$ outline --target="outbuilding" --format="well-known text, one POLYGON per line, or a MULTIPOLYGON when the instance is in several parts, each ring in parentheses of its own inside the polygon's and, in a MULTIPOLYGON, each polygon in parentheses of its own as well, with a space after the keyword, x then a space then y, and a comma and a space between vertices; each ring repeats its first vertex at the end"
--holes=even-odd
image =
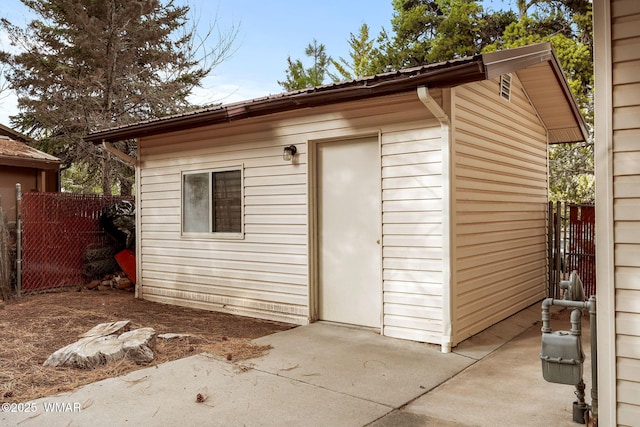
POLYGON ((9 222, 13 225, 16 219, 16 184, 20 182, 22 191, 56 192, 60 190, 60 172, 61 160, 55 157, 31 147, 28 143, 32 142, 28 137, 10 128, 0 124, 0 197, 4 211, 9 222))
POLYGON ((438 344, 446 352, 461 341, 545 297, 547 256, 548 144, 584 141, 588 131, 550 44, 536 45, 431 64, 349 81, 241 102, 92 133, 87 139, 124 158, 111 143, 131 139, 137 140, 136 176, 137 220, 137 296, 148 300, 307 325, 320 320, 374 328, 386 336, 438 344))

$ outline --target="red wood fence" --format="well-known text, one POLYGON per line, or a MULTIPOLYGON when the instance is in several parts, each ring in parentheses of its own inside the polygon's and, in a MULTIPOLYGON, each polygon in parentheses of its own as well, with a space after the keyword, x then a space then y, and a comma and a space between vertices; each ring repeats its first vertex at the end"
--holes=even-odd
POLYGON ((560 298, 559 281, 567 278, 572 271, 577 271, 583 284, 586 297, 596 294, 595 229, 595 207, 591 205, 583 205, 557 202, 549 204, 549 278, 548 297, 560 298))

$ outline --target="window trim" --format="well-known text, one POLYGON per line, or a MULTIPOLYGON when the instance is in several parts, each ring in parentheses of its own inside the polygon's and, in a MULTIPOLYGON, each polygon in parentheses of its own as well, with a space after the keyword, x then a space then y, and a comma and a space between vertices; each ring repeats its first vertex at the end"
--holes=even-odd
POLYGON ((180 221, 181 237, 186 238, 244 239, 245 229, 245 212, 244 169, 244 164, 226 166, 203 169, 182 171, 180 179, 181 194, 180 199, 180 221), (212 211, 214 208, 212 188, 213 174, 228 171, 240 171, 240 232, 218 232, 212 231, 213 225, 213 218, 212 211), (185 212, 185 203, 184 199, 185 195, 185 175, 204 174, 208 174, 209 190, 209 231, 201 232, 190 232, 184 230, 185 212))

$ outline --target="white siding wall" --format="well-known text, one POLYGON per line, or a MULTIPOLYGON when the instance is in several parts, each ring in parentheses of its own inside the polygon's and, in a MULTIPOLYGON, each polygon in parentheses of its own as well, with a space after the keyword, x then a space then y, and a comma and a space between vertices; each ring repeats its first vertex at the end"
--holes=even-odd
POLYGON ((141 172, 141 192, 139 206, 141 233, 140 243, 142 295, 145 299, 303 324, 312 316, 309 303, 312 288, 309 225, 307 142, 379 134, 382 144, 384 320, 384 333, 393 336, 439 343, 442 318, 441 297, 442 293, 441 166, 439 126, 414 93, 282 114, 146 138, 140 140, 141 172), (245 235, 243 240, 199 239, 180 237, 180 172, 240 164, 244 165, 245 235), (295 164, 282 161, 282 148, 293 143, 299 148, 295 164))
POLYGON ((452 293, 453 345, 545 297, 546 269, 547 154, 546 132, 529 102, 516 75, 513 75, 511 102, 498 97, 498 79, 465 85, 455 89, 452 114, 454 118, 452 172, 454 176, 453 213, 452 293))
POLYGON ((271 130, 260 131, 254 126, 247 126, 244 135, 237 137, 221 131, 217 136, 204 128, 140 141, 142 149, 140 212, 141 218, 141 235, 142 295, 145 299, 195 307, 240 313, 253 316, 300 323, 307 317, 307 273, 306 156, 305 146, 296 141, 299 149, 298 164, 285 163, 282 159, 282 147, 295 141, 284 139, 275 141, 271 130), (181 172, 236 165, 244 165, 244 206, 245 236, 243 240, 181 237, 181 172))
MULTIPOLYGON (((442 334, 443 315, 442 192, 442 176, 441 129, 437 120, 432 120, 425 129, 425 121, 415 123, 412 127, 383 134, 382 140, 383 192, 383 228, 384 334, 389 336, 440 344, 442 334)), ((422 105, 423 115, 428 110, 422 105)))
POLYGON ((613 155, 613 205, 614 271, 615 289, 614 294, 615 310, 617 386, 617 421, 619 425, 636 425, 640 419, 640 142, 640 1, 612 1, 612 68, 613 137, 612 141, 613 155))

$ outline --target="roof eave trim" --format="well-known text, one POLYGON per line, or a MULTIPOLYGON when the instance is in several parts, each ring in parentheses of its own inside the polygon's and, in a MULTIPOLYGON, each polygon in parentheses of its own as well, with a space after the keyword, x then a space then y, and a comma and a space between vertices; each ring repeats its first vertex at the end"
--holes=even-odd
POLYGON ((521 69, 544 62, 550 61, 554 55, 550 43, 541 43, 514 49, 510 49, 488 53, 482 55, 486 70, 487 79, 492 79, 503 74, 515 72, 521 69), (518 54, 514 55, 515 50, 518 54))
POLYGON ((585 120, 581 113, 576 100, 569 86, 559 61, 552 48, 550 43, 546 42, 523 47, 518 49, 519 56, 513 56, 513 50, 506 50, 494 52, 482 55, 486 70, 487 79, 491 79, 506 73, 516 72, 521 69, 526 68, 544 62, 550 63, 557 81, 563 92, 566 100, 572 111, 576 124, 584 140, 576 142, 588 141, 589 134, 585 120))
POLYGON ((377 82, 364 81, 356 85, 322 87, 306 92, 288 94, 280 97, 269 97, 221 107, 219 109, 186 115, 172 117, 95 132, 85 137, 84 141, 96 143, 114 142, 189 128, 204 126, 287 111, 351 101, 415 90, 418 86, 439 87, 448 87, 485 79, 485 69, 479 56, 469 61, 424 71, 426 72, 400 78, 396 77, 382 79, 377 82))
POLYGON ((558 59, 552 50, 552 59, 551 63, 557 80, 563 91, 565 97, 571 109, 576 122, 582 136, 582 141, 566 141, 569 142, 585 142, 589 141, 589 133, 586 122, 581 112, 576 99, 573 94, 569 86, 566 78, 558 59))
POLYGON ((28 158, 15 156, 0 156, 0 165, 6 166, 17 167, 33 168, 45 170, 59 170, 61 165, 60 161, 49 160, 28 158))

